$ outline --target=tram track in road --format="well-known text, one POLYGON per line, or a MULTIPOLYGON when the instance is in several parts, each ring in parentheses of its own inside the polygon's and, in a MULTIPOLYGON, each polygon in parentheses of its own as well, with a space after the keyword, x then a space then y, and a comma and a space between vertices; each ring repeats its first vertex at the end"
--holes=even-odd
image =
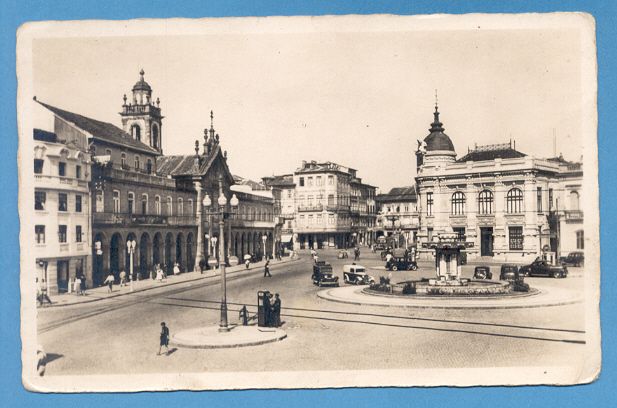
MULTIPOLYGON (((66 325, 77 322, 128 307, 148 302, 156 298, 171 296, 194 290, 213 286, 220 285, 220 280, 218 275, 209 277, 205 277, 206 282, 200 282, 195 280, 179 283, 179 287, 167 290, 162 286, 154 290, 164 290, 163 294, 160 292, 144 294, 146 291, 131 293, 118 297, 111 298, 103 300, 106 304, 93 308, 89 307, 89 310, 67 317, 62 318, 39 324, 37 330, 38 334, 43 334, 66 325)), ((227 282, 232 282, 244 278, 249 278, 262 273, 261 270, 254 270, 255 274, 247 274, 245 270, 240 270, 227 273, 227 282)), ((272 270, 282 268, 284 264, 272 266, 272 270)))
MULTIPOLYGON (((583 336, 587 333, 583 330, 505 324, 482 322, 428 318, 409 316, 370 313, 286 307, 282 309, 281 317, 301 319, 307 319, 340 323, 369 325, 394 328, 437 331, 442 332, 467 334, 517 339, 578 344, 587 344, 583 336)), ((157 304, 174 307, 183 307, 213 310, 219 310, 219 301, 188 299, 169 297, 153 300, 157 304)), ((228 312, 239 312, 241 307, 246 305, 228 301, 228 312), (230 305, 238 308, 229 308, 230 305)), ((256 313, 256 306, 247 304, 250 313, 256 313)))

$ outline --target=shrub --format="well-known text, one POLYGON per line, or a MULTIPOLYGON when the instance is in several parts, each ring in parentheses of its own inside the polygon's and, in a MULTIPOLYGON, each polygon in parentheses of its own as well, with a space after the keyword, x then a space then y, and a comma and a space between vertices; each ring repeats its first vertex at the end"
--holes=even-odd
POLYGON ((415 294, 416 292, 416 287, 415 283, 411 282, 407 282, 403 287, 402 293, 405 295, 415 294))

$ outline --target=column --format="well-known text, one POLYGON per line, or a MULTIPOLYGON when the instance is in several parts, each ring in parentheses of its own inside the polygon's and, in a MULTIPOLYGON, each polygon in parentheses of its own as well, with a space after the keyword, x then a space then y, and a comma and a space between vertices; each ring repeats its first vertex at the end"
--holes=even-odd
POLYGON ((195 260, 195 266, 198 267, 204 258, 204 248, 202 240, 203 234, 202 204, 202 194, 201 181, 193 183, 197 192, 196 205, 197 231, 196 251, 195 260))
POLYGON ((505 193, 506 195, 506 189, 500 175, 498 173, 495 177, 494 205, 495 219, 495 224, 493 232, 494 240, 494 245, 493 250, 496 255, 501 255, 501 259, 505 256, 504 251, 508 249, 506 240, 507 228, 505 216, 506 202, 505 193))

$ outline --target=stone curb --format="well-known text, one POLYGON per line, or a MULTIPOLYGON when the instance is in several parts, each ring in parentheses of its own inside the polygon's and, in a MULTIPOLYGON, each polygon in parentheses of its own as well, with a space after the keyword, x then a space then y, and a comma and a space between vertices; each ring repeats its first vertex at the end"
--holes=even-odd
MULTIPOLYGON (((260 339, 251 339, 243 341, 239 341, 234 343, 223 343, 217 342, 215 336, 204 336, 205 340, 209 337, 211 341, 198 344, 194 341, 187 342, 177 338, 179 333, 171 336, 169 344, 174 346, 192 349, 225 349, 254 346, 277 342, 287 338, 287 333, 281 329, 274 329, 271 336, 260 339)), ((190 330, 183 332, 185 333, 192 330, 190 330)))
MULTIPOLYGON (((319 298, 329 301, 346 304, 351 304, 359 306, 366 306, 389 307, 399 308, 422 309, 438 309, 442 310, 447 309, 472 310, 485 310, 489 309, 493 310, 502 309, 523 309, 543 307, 550 307, 567 305, 581 303, 584 299, 578 299, 558 301, 551 302, 537 303, 526 305, 495 305, 494 303, 485 305, 476 304, 468 305, 462 305, 460 299, 456 299, 457 303, 448 305, 443 303, 449 301, 442 298, 435 298, 427 299, 428 302, 441 302, 438 304, 417 304, 410 303, 406 304, 398 303, 377 303, 363 302, 355 299, 335 298, 327 292, 332 289, 327 289, 316 293, 319 298)), ((511 298, 504 298, 503 301, 513 300, 511 298)), ((536 295, 539 295, 543 293, 540 289, 536 295)), ((519 296, 513 299, 520 299, 519 296)), ((477 301, 477 298, 472 299, 477 301)))
MULTIPOLYGON (((73 306, 81 304, 87 304, 95 302, 138 293, 150 290, 163 288, 189 282, 192 282, 204 279, 211 278, 218 276, 217 272, 210 274, 200 274, 196 277, 180 281, 168 281, 165 285, 161 286, 156 285, 130 291, 113 294, 107 296, 73 302, 63 303, 52 303, 51 305, 43 306, 37 306, 37 309, 44 309, 73 306)), ((263 267, 263 265, 249 267, 248 269, 244 268, 227 272, 227 274, 238 274, 242 272, 249 272, 263 267)), ((295 259, 287 259, 271 266, 275 266, 287 263, 298 262, 302 258, 297 258, 295 259)), ((195 271, 191 272, 184 272, 187 273, 195 273, 195 271)))

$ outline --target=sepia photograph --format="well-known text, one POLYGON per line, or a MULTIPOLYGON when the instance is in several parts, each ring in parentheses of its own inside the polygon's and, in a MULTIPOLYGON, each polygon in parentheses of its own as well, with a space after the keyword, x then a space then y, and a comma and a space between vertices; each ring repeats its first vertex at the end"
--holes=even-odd
POLYGON ((568 385, 594 382, 601 370, 599 213, 595 20, 583 13, 394 16, 390 15, 55 21, 25 23, 17 33, 22 381, 27 390, 39 392, 99 392, 191 390, 513 385, 568 385))

